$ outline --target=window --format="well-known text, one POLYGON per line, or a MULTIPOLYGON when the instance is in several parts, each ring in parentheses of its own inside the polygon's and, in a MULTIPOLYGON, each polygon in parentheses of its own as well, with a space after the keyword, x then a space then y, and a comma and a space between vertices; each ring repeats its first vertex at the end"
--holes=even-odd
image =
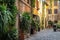
POLYGON ((48 9, 48 14, 52 14, 52 9, 48 9))
POLYGON ((54 1, 54 6, 57 6, 57 2, 59 1, 54 1))
POLYGON ((30 2, 31 1, 27 0, 28 5, 30 2))
POLYGON ((56 9, 54 9, 54 14, 57 14, 58 12, 58 10, 56 9))

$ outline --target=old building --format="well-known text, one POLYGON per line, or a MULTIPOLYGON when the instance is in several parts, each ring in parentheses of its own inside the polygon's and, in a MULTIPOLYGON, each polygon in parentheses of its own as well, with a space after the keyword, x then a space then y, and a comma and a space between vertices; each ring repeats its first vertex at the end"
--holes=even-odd
MULTIPOLYGON (((40 14, 38 13, 41 13, 37 11, 39 11, 39 4, 40 0, 35 0, 35 7, 33 9, 33 19, 36 21, 38 21, 38 25, 41 25, 40 24, 40 14)), ((39 26, 39 27, 40 27, 41 26, 39 26)))
POLYGON ((18 9, 20 13, 27 12, 31 12, 31 0, 16 0, 16 4, 17 8, 18 9))
POLYGON ((58 20, 58 1, 54 0, 52 0, 50 3, 50 0, 47 1, 47 2, 49 5, 47 9, 48 15, 48 22, 49 20, 53 21, 58 20))
POLYGON ((59 3, 60 1, 58 0, 45 0, 48 5, 46 8, 46 12, 47 18, 46 16, 47 20, 47 25, 48 27, 48 22, 51 21, 53 22, 56 21, 60 20, 60 16, 59 12, 60 14, 59 7, 59 3))
POLYGON ((22 13, 27 12, 31 13, 31 0, 16 0, 16 3, 15 3, 17 7, 18 11, 19 15, 18 13, 16 20, 17 18, 17 23, 16 21, 18 27, 19 18, 18 15, 21 16, 22 13))
POLYGON ((39 0, 39 9, 38 14, 40 18, 40 25, 41 29, 42 29, 46 28, 47 24, 47 10, 46 9, 48 5, 45 0, 39 0))

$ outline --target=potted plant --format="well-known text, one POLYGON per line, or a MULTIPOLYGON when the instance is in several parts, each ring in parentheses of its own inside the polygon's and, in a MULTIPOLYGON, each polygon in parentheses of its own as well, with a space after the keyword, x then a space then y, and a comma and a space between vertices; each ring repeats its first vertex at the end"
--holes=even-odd
POLYGON ((35 22, 32 18, 31 26, 31 30, 30 34, 34 34, 34 33, 36 26, 35 22))
POLYGON ((36 25, 36 30, 39 31, 40 31, 40 23, 37 19, 35 23, 36 25))
POLYGON ((40 19, 38 15, 37 18, 35 21, 36 27, 36 31, 40 31, 40 19))
POLYGON ((21 35, 21 40, 24 40, 24 32, 28 32, 29 29, 28 29, 30 26, 31 22, 31 18, 30 14, 31 13, 26 12, 22 13, 20 24, 20 30, 21 34, 20 37, 21 35))
POLYGON ((60 21, 58 21, 57 25, 57 29, 60 29, 60 21))
POLYGON ((56 32, 57 28, 57 21, 55 19, 53 26, 53 31, 56 32))
POLYGON ((52 21, 48 21, 48 24, 49 28, 52 27, 53 23, 52 21))

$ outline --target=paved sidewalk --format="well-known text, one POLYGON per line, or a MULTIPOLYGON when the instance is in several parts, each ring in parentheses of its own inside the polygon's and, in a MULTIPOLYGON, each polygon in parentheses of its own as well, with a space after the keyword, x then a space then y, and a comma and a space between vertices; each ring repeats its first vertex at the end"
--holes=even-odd
POLYGON ((60 40, 60 32, 59 31, 55 32, 54 33, 52 29, 46 29, 44 30, 43 30, 39 32, 36 34, 35 34, 29 38, 25 40, 60 40))

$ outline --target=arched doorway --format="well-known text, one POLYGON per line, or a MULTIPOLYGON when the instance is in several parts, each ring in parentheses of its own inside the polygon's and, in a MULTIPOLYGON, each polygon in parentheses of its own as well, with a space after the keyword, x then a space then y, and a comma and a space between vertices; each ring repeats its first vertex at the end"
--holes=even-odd
POLYGON ((51 28, 53 24, 53 21, 49 20, 48 23, 48 28, 51 28))

